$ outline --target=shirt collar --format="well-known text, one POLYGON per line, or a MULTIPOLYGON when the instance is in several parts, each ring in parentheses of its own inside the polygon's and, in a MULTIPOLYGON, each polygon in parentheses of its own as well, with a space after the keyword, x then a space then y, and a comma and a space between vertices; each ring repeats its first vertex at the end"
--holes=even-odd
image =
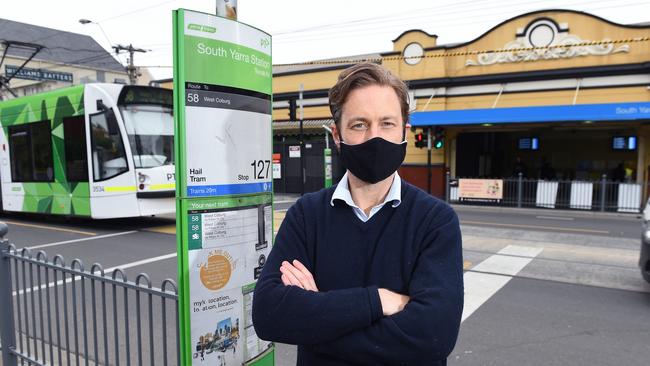
MULTIPOLYGON (((349 189, 348 176, 348 172, 346 172, 339 182, 331 198, 330 204, 334 207, 334 200, 341 200, 351 207, 358 207, 353 200, 349 189)), ((389 191, 384 200, 380 205, 383 205, 389 202, 392 202, 392 208, 398 207, 401 203, 401 179, 397 172, 395 172, 393 181, 389 190, 389 191)))

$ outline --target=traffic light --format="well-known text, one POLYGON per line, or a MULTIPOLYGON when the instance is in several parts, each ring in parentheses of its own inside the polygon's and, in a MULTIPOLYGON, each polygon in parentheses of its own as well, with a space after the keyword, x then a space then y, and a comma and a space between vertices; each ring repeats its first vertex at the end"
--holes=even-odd
POLYGON ((420 148, 426 148, 427 146, 427 136, 426 134, 421 132, 421 133, 416 134, 414 135, 415 139, 415 147, 420 148))
POLYGON ((444 147, 444 129, 441 127, 436 127, 433 139, 433 145, 434 149, 440 149, 444 147))

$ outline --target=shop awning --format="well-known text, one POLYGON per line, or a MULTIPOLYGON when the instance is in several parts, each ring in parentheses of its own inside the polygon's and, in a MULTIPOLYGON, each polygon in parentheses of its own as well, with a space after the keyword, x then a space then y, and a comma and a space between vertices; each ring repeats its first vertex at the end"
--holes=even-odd
MULTIPOLYGON (((300 121, 285 121, 279 122, 273 121, 273 134, 282 136, 283 135, 295 135, 299 134, 300 128, 300 121)), ((328 126, 335 121, 332 119, 314 119, 310 120, 303 120, 303 133, 308 134, 324 134, 325 130, 323 129, 322 125, 326 125, 328 126)))
POLYGON ((584 121, 611 121, 634 120, 650 120, 650 102, 633 102, 627 103, 590 104, 522 107, 455 110, 441 111, 413 112, 410 117, 410 122, 413 127, 494 124, 557 122, 584 121))

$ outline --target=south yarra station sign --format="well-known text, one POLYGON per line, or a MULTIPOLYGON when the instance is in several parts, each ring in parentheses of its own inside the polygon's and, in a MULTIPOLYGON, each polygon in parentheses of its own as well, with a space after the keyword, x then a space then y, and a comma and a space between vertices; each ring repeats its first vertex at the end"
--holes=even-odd
POLYGON ((271 37, 258 29, 226 18, 185 10, 176 10, 174 14, 174 73, 175 141, 177 188, 177 238, 178 244, 181 344, 182 365, 246 365, 265 366, 274 364, 273 344, 257 338, 252 321, 252 301, 254 288, 272 246, 272 108, 271 37))

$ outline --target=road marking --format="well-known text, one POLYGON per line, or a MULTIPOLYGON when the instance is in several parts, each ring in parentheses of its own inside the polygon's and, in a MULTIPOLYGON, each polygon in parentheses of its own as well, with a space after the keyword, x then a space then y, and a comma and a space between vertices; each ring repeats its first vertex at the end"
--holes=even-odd
POLYGON ((105 269, 104 273, 112 272, 116 269, 126 269, 138 266, 168 259, 176 257, 178 253, 174 252, 167 254, 163 255, 146 259, 125 264, 105 269))
POLYGON ((552 216, 536 216, 536 218, 541 219, 553 220, 568 221, 574 221, 574 218, 570 217, 552 216))
POLYGON ((27 227, 31 227, 49 230, 66 232, 92 236, 97 235, 97 233, 85 231, 70 229, 63 228, 45 225, 32 224, 16 222, 12 221, 2 221, 8 224, 13 225, 27 227))
POLYGON ((41 244, 27 247, 29 249, 39 249, 66 244, 92 240, 100 239, 117 236, 125 235, 135 233, 139 231, 134 230, 132 231, 120 232, 86 238, 75 239, 50 243, 41 244))
POLYGON ((609 234, 611 231, 599 230, 583 229, 569 228, 548 226, 532 225, 506 224, 490 222, 474 221, 461 221, 461 224, 476 225, 486 225, 504 227, 520 228, 533 229, 540 229, 573 232, 589 233, 604 234, 609 234))
POLYGON ((142 230, 146 231, 159 233, 170 234, 176 235, 176 226, 175 224, 173 225, 162 226, 156 227, 152 227, 144 229, 142 230))
MULTIPOLYGON (((167 254, 138 261, 132 262, 117 266, 105 269, 104 272, 105 275, 117 269, 126 269, 154 262, 168 259, 176 257, 177 252, 167 254)), ((35 286, 31 288, 17 291, 13 291, 13 296, 20 295, 28 294, 40 290, 46 290, 47 288, 51 288, 62 285, 63 283, 68 284, 74 280, 70 277, 65 280, 61 280, 54 282, 52 282, 38 286, 35 286)), ((82 277, 75 274, 74 281, 79 281, 82 277)), ((98 274, 98 271, 93 273, 98 274)))
POLYGON ((516 275, 538 255, 542 252, 543 248, 528 247, 512 245, 509 245, 480 263, 464 274, 465 300, 461 323, 465 320, 502 288, 516 275))

